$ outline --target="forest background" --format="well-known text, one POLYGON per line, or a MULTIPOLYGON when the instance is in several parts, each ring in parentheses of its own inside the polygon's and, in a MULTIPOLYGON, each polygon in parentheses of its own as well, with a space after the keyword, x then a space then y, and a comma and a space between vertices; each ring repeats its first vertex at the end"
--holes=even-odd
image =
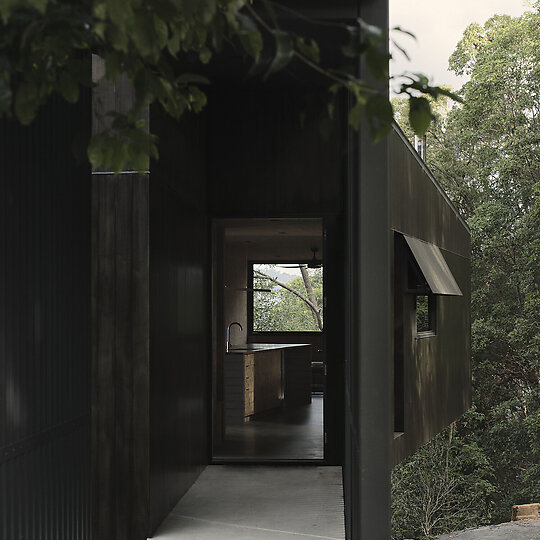
MULTIPOLYGON (((470 24, 448 62, 457 75, 468 74, 470 79, 459 92, 464 99, 463 105, 453 105, 444 98, 432 103, 436 118, 427 134, 427 163, 470 227, 472 235, 472 352, 473 406, 464 416, 393 471, 393 538, 431 538, 436 534, 510 520, 512 504, 540 502, 540 291, 540 212, 538 201, 540 190, 540 6, 537 2, 534 8, 520 17, 494 16, 483 25, 470 24)), ((414 134, 407 120, 403 98, 393 99, 397 122, 412 142, 414 134)))

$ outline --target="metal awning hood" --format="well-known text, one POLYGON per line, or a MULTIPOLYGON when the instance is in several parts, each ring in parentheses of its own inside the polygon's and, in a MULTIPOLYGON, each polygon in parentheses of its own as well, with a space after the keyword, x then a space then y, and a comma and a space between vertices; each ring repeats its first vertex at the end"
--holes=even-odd
POLYGON ((463 295, 442 254, 440 250, 437 246, 416 238, 408 236, 403 235, 427 282, 433 294, 462 296, 463 295))

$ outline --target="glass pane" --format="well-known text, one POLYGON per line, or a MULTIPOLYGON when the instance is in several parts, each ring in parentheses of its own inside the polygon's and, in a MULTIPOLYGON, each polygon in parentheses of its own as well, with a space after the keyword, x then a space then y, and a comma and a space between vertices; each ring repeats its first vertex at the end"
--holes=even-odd
POLYGON ((253 264, 253 283, 254 289, 269 289, 271 292, 253 291, 253 331, 274 331, 278 332, 297 331, 323 331, 323 268, 308 268, 306 264, 253 264))
POLYGON ((425 332, 431 330, 430 326, 429 315, 429 300, 427 295, 417 295, 416 298, 416 326, 417 332, 425 332))

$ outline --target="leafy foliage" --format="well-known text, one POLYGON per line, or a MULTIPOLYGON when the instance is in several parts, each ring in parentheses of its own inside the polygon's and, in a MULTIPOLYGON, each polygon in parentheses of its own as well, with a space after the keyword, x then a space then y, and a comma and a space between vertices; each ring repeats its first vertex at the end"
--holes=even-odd
MULTIPOLYGON (((462 87, 463 105, 449 108, 447 103, 439 102, 438 121, 429 128, 428 164, 467 220, 472 232, 472 357, 474 408, 458 422, 455 440, 460 442, 461 461, 473 447, 478 458, 470 469, 457 468, 454 473, 459 483, 462 473, 475 483, 479 475, 490 484, 469 490, 471 500, 462 503, 456 498, 455 505, 468 504, 475 517, 474 523, 509 521, 512 505, 539 501, 540 495, 540 385, 540 210, 539 205, 540 183, 540 3, 522 17, 494 16, 483 25, 471 24, 449 60, 456 73, 468 73, 472 79, 462 87)), ((421 475, 429 463, 423 461, 426 454, 432 455, 440 441, 435 441, 402 466, 421 475)), ((399 516, 405 511, 396 509, 397 537, 406 529, 417 537, 428 537, 415 518, 406 524, 399 516)), ((405 134, 413 135, 399 99, 395 104, 405 134)), ((396 485, 395 501, 409 509, 411 503, 396 485)), ((462 528, 462 524, 450 521, 440 531, 462 528)), ((419 498, 424 488, 410 484, 410 488, 419 498)), ((399 467, 395 473, 396 481, 405 473, 399 467)), ((433 459, 443 468, 443 460, 435 455, 433 459)))
MULTIPOLYGON (((143 169, 149 155, 157 157, 156 140, 145 129, 142 118, 144 108, 158 102, 171 117, 178 118, 187 111, 198 112, 204 108, 207 99, 203 87, 210 82, 199 73, 182 72, 179 66, 192 65, 196 71, 212 61, 226 47, 236 47, 237 55, 249 57, 266 78, 288 67, 294 59, 328 80, 330 103, 341 89, 351 93, 355 104, 348 119, 355 128, 365 113, 375 141, 388 133, 392 119, 392 108, 386 96, 389 56, 386 50, 387 37, 385 32, 359 19, 356 25, 339 24, 345 45, 340 44, 344 66, 322 65, 319 45, 313 37, 298 34, 280 27, 280 13, 292 10, 268 0, 161 0, 150 2, 135 0, 5 0, 0 5, 0 116, 14 116, 23 124, 29 124, 52 94, 57 93, 70 103, 78 101, 81 86, 91 86, 89 60, 90 52, 104 58, 106 79, 112 83, 124 74, 129 78, 135 93, 134 105, 125 115, 116 113, 108 128, 91 142, 88 155, 93 167, 106 166, 119 171, 125 161, 143 169), (363 56, 375 85, 358 77, 347 63, 363 56)), ((414 101, 411 117, 419 130, 425 129, 429 115, 424 101, 414 101)), ((413 74, 403 91, 417 90, 434 94, 441 92, 439 88, 429 86, 425 77, 413 74)), ((314 28, 327 23, 292 14, 314 28)))
MULTIPOLYGON (((284 284, 298 293, 298 295, 283 287, 277 279, 270 275, 263 273, 276 265, 257 265, 261 270, 254 272, 254 288, 263 288, 270 289, 270 292, 254 292, 253 300, 253 326, 255 331, 320 331, 321 329, 313 312, 315 310, 308 304, 309 298, 305 281, 301 276, 295 277, 284 284)), ((308 276, 317 308, 322 305, 323 297, 323 277, 322 268, 317 269, 309 269, 308 276)), ((322 309, 319 308, 319 312, 322 320, 322 309)))

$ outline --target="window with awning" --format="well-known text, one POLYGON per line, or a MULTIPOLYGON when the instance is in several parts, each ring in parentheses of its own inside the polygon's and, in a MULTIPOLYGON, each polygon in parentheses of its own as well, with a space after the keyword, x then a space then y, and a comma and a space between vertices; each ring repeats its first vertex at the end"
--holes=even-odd
POLYGON ((446 295, 461 296, 463 295, 440 250, 437 246, 424 241, 404 234, 405 239, 422 275, 432 294, 441 295, 446 295))
POLYGON ((407 235, 403 235, 410 251, 408 264, 407 281, 408 292, 415 294, 415 301, 416 337, 428 337, 437 335, 437 296, 462 296, 462 293, 441 251, 437 246, 407 235))

